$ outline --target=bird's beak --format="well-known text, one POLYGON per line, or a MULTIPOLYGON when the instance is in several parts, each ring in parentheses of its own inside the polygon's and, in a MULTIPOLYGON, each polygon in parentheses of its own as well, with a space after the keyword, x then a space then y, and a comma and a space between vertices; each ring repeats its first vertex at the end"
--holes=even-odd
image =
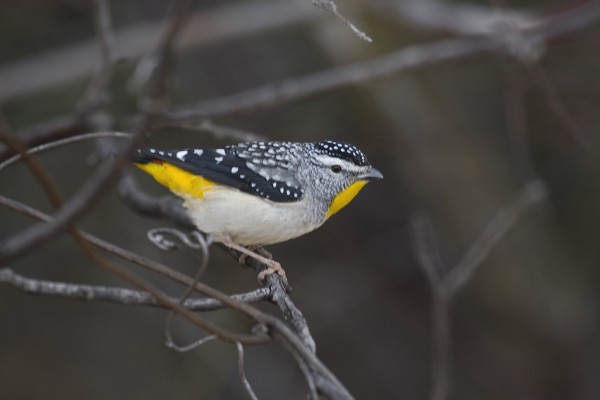
POLYGON ((381 172, 374 168, 371 169, 371 170, 359 176, 358 178, 362 180, 374 180, 383 179, 383 176, 381 172))

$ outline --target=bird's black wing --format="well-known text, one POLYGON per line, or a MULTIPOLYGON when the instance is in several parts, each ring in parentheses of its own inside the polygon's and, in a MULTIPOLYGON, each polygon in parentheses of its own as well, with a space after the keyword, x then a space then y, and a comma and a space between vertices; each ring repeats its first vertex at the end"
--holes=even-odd
POLYGON ((243 192, 276 202, 292 202, 301 200, 304 192, 294 177, 294 171, 289 170, 289 165, 273 158, 274 162, 267 161, 271 157, 266 157, 258 152, 250 151, 254 143, 265 143, 263 142, 251 142, 219 149, 188 149, 176 150, 138 149, 134 157, 134 162, 143 164, 158 160, 167 162, 191 173, 202 176, 216 183, 235 188, 243 192))

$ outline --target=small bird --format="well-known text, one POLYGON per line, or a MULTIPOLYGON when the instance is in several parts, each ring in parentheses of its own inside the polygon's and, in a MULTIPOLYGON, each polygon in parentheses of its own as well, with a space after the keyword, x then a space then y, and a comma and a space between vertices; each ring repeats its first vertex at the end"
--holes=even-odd
POLYGON ((369 181, 383 178, 382 174, 371 166, 363 152, 351 144, 330 140, 318 142, 293 142, 259 141, 241 143, 220 148, 193 148, 178 150, 138 149, 133 160, 136 165, 184 200, 184 206, 198 229, 209 234, 227 245, 235 244, 252 248, 286 241, 314 230, 349 203, 369 181))

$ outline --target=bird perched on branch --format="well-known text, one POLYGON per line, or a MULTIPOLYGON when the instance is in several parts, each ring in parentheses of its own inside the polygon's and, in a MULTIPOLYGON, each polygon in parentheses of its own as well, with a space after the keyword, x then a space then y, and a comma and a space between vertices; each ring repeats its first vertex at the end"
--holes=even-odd
MULTIPOLYGON (((382 174, 371 166, 363 152, 351 144, 330 140, 306 143, 265 141, 247 142, 216 149, 196 148, 177 150, 138 149, 134 157, 135 164, 184 200, 184 206, 192 220, 199 230, 212 235, 226 245, 254 257, 256 254, 242 247, 254 247, 282 242, 305 234, 319 227, 329 218, 348 204, 369 181, 383 178, 382 174)), ((279 267, 270 265, 281 274, 279 267)))

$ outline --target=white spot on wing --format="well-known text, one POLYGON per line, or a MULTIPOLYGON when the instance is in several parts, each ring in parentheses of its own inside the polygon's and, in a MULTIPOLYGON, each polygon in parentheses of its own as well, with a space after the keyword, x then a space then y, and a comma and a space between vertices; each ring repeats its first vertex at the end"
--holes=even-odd
POLYGON ((232 167, 231 169, 231 173, 233 174, 237 173, 237 172, 239 168, 237 167, 232 167))
POLYGON ((224 149, 218 149, 217 148, 216 153, 224 156, 225 154, 226 156, 226 153, 224 149))
POLYGON ((198 155, 196 156, 201 156, 203 154, 203 150, 201 149, 195 149, 194 152, 194 154, 198 155))
POLYGON ((177 152, 176 156, 178 156, 176 157, 182 161, 186 161, 184 159, 184 157, 187 153, 187 150, 184 150, 177 152))
POLYGON ((217 164, 221 162, 222 160, 223 162, 223 157, 215 157, 215 162, 216 160, 217 164))

